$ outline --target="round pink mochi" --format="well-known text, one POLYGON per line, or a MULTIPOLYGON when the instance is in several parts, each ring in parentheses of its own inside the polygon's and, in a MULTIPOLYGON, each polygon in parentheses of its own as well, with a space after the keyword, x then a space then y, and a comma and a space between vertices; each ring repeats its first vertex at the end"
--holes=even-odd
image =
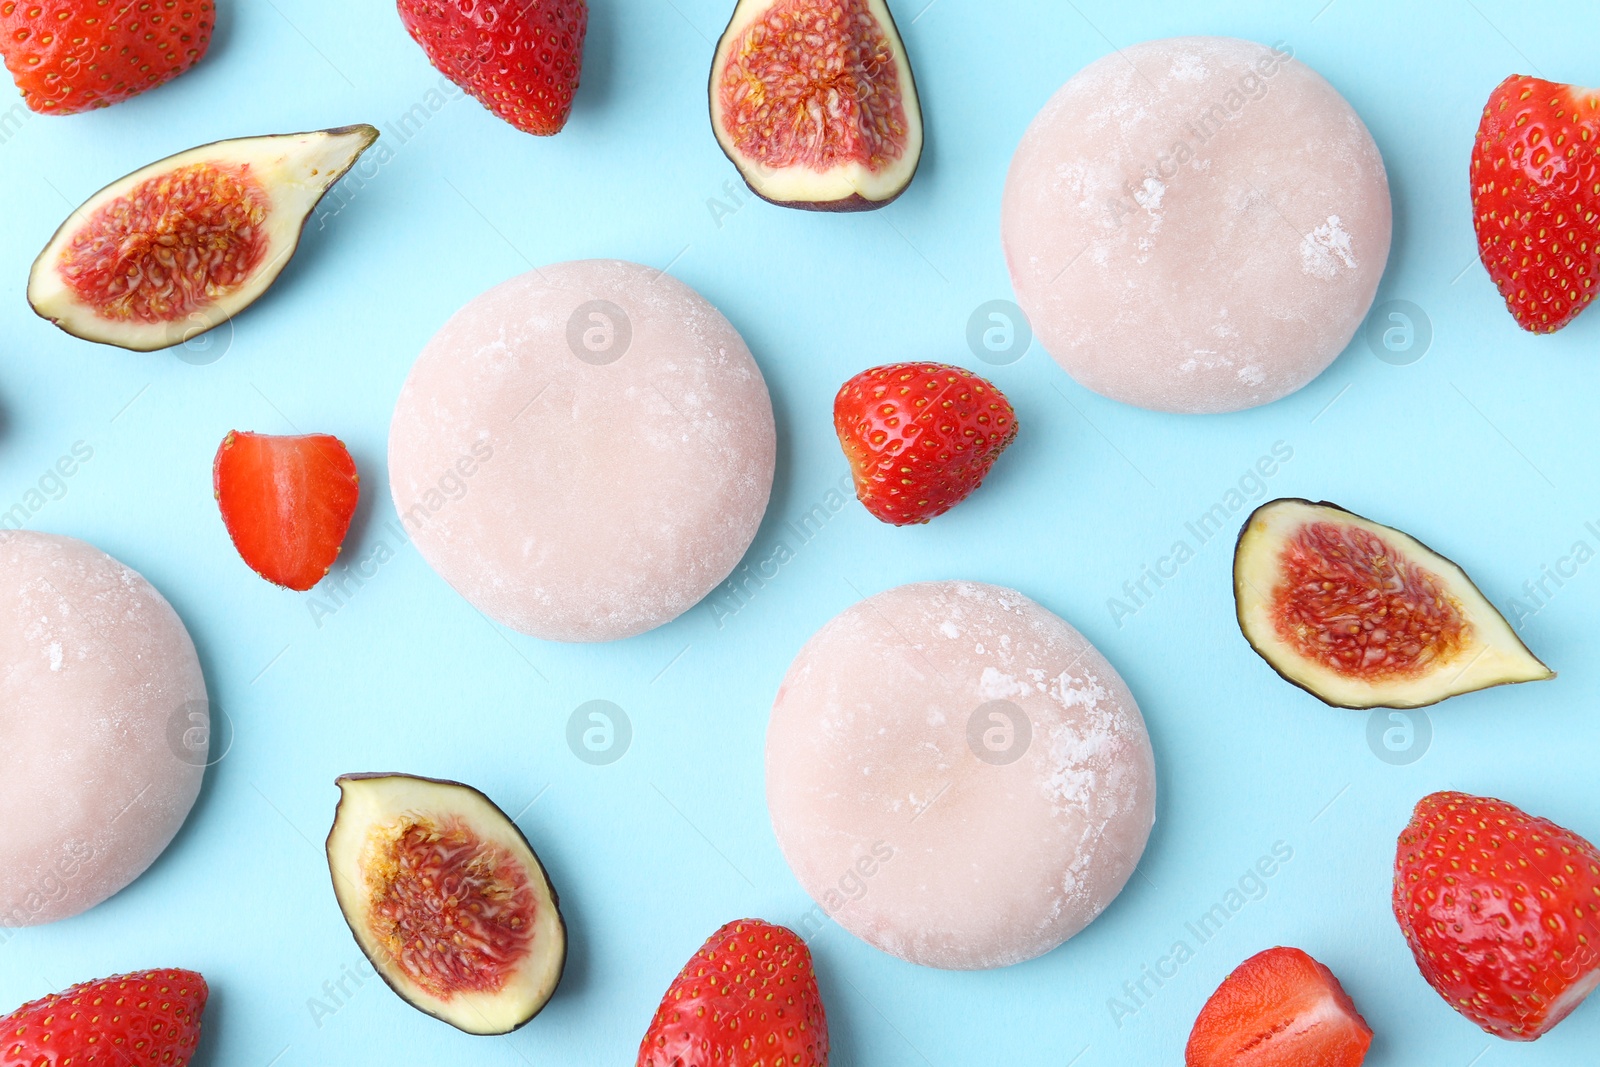
POLYGON ((517 631, 553 641, 592 642, 626 638, 669 622, 698 602, 729 575, 754 538, 771 493, 776 451, 774 419, 765 381, 740 335, 716 309, 687 285, 657 270, 619 260, 593 260, 550 265, 498 285, 462 307, 424 348, 402 390, 390 429, 389 464, 392 496, 402 519, 428 563, 481 612, 517 631))
POLYGON ((766 749, 768 803, 779 845, 800 882, 819 907, 801 924, 807 937, 831 919, 870 944, 913 963, 947 969, 987 969, 1018 963, 1053 950, 1096 918, 1121 891, 1142 854, 1154 821, 1156 787, 1153 755, 1140 711, 1126 685, 1102 655, 1073 627, 1018 592, 993 586, 955 581, 908 585, 873 596, 835 617, 806 644, 791 666, 773 707, 766 749))
POLYGON ((1391 246, 1392 212, 1385 166, 1367 127, 1340 94, 1283 45, 1275 49, 1233 38, 1192 37, 1146 42, 1098 60, 1069 80, 1034 119, 1012 161, 1003 202, 1003 243, 1017 297, 1042 343, 1073 378, 1096 393, 1142 407, 1184 413, 1226 412, 1266 404, 1300 389, 1322 372, 1348 344, 1371 307, 1391 246))
POLYGON ((196 799, 204 772, 209 714, 205 685, 191 637, 167 601, 139 574, 85 542, 36 532, 0 531, 0 811, 8 815, 0 843, 0 928, 37 925, 79 914, 109 898, 143 873, 173 839, 196 799))

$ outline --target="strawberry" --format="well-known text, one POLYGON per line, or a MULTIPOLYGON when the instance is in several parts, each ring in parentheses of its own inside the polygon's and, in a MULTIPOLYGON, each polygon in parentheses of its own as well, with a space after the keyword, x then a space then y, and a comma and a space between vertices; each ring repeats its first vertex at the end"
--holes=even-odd
POLYGON ((1194 1024, 1185 1053, 1185 1067, 1356 1067, 1363 1062, 1372 1039, 1371 1031, 1331 971, 1299 948, 1275 947, 1253 956, 1233 971, 1207 1001, 1194 1024))
POLYGON ((826 1067, 829 1051, 829 1035, 809 951, 793 931, 758 920, 744 920, 724 925, 696 952, 669 987, 640 1046, 637 1067, 826 1067))
POLYGON ((190 1062, 200 1037, 202 1016, 210 992, 201 974, 177 968, 141 971, 75 986, 25 1004, 0 1021, 0 1067, 184 1067, 190 1062))
POLYGON ((327 435, 277 436, 235 431, 225 436, 214 459, 214 489, 226 527, 239 554, 250 567, 268 581, 298 591, 307 591, 325 576, 339 554, 359 499, 359 475, 349 452, 337 438, 327 435))
POLYGON ((401 21, 435 68, 505 121, 525 132, 543 136, 557 134, 567 122, 579 83, 588 17, 587 0, 397 0, 401 21))
POLYGON ((44 114, 73 114, 114 104, 171 80, 194 66, 206 54, 214 24, 212 0, 162 0, 161 4, 113 0, 0 0, 0 52, 29 109, 44 114))
POLYGON ((1480 256, 1520 326, 1535 333, 1552 333, 1567 325, 1595 298, 1596 276, 1600 263, 1600 91, 1514 75, 1496 87, 1484 111, 1472 157, 1472 193, 1480 256))
POLYGON ((1424 977, 1451 1006, 1491 1034, 1512 1040, 1531 1041, 1543 1035, 1572 1011, 1600 982, 1600 855, 1588 841, 1546 820, 1531 816, 1505 801, 1443 791, 1422 798, 1398 841, 1392 900, 1394 914, 1424 977))
POLYGON ((1019 431, 1012 405, 991 383, 961 368, 928 362, 880 366, 861 372, 841 386, 834 404, 835 429, 851 467, 859 499, 875 517, 897 526, 925 523, 961 502, 979 486, 997 460, 1019 431))

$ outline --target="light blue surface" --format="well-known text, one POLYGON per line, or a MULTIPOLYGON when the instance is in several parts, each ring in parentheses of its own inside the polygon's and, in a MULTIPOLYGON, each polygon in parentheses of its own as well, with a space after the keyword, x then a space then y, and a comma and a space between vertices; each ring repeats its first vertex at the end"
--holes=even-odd
POLYGON ((912 968, 830 928, 813 942, 840 1067, 1176 1064, 1198 1007, 1233 965, 1273 943, 1301 945, 1335 969, 1377 1033, 1373 1066, 1588 1063, 1600 1038, 1600 1006, 1590 1005, 1533 1047, 1494 1041, 1454 1013, 1419 978, 1387 907, 1394 839, 1418 796, 1445 787, 1499 795, 1596 837, 1594 636, 1600 563, 1579 571, 1522 630, 1533 649, 1562 673, 1556 682, 1467 696, 1431 711, 1432 747, 1410 766, 1375 758, 1365 714, 1333 711, 1275 678, 1235 631, 1229 582, 1232 531, 1215 538, 1135 615, 1114 623, 1107 605, 1279 441, 1294 453, 1270 481, 1270 494, 1326 498, 1404 528, 1459 560, 1501 607, 1593 531, 1598 311, 1553 339, 1519 332, 1475 259, 1466 166, 1479 111, 1493 85, 1513 71, 1595 82, 1592 0, 1240 0, 1202 4, 1083 0, 903 0, 895 5, 916 67, 929 128, 928 154, 911 192, 878 215, 819 217, 727 198, 738 184, 705 122, 706 66, 730 0, 595 0, 582 89, 570 128, 555 140, 531 139, 457 97, 405 138, 391 131, 438 79, 384 0, 222 0, 220 35, 201 68, 158 91, 95 115, 1 123, 0 511, 81 440, 95 453, 30 525, 88 539, 146 574, 186 620, 234 737, 181 836, 149 873, 112 901, 73 921, 0 935, 0 1000, 5 1007, 75 981, 157 964, 195 966, 213 983, 201 1067, 358 1063, 627 1064, 668 979, 715 926, 745 914, 796 924, 810 907, 776 849, 763 798, 766 711, 792 655, 818 626, 862 595, 910 580, 964 577, 1020 588, 1085 630, 1126 677, 1148 717, 1162 778, 1158 826, 1137 876, 1105 917, 1051 956, 998 973, 948 974, 912 968), (494 629, 393 537, 384 458, 389 415, 405 374, 425 340, 463 302, 533 263, 612 255, 665 267, 713 300, 744 333, 770 384, 781 436, 778 481, 755 559, 846 473, 829 421, 836 386, 865 365, 913 357, 955 361, 989 374, 1015 401, 1023 432, 978 497, 928 527, 895 531, 851 504, 722 626, 706 606, 640 639, 596 647, 553 646, 494 629), (972 309, 1011 294, 999 245, 999 200, 1010 154, 1035 111, 1069 75, 1117 45, 1193 32, 1286 42, 1345 93, 1368 123, 1390 166, 1398 229, 1381 299, 1412 300, 1432 319, 1432 350, 1407 367, 1381 362, 1360 338, 1324 377, 1285 402, 1236 416, 1188 419, 1125 408, 1077 388, 1038 347, 1010 367, 980 364, 964 340, 972 309), (365 167, 270 295, 236 322, 228 351, 210 366, 87 345, 33 318, 23 300, 27 264, 70 208, 107 181, 169 152, 222 137, 359 122, 384 127, 385 163, 365 167), (574 944, 565 984, 543 1017, 509 1038, 469 1038, 408 1008, 375 981, 351 982, 361 958, 334 904, 321 852, 342 771, 403 770, 472 782, 519 818, 562 892, 574 944), (346 560, 399 551, 318 626, 306 598, 269 587, 241 564, 222 529, 209 488, 212 452, 229 428, 338 433, 361 464, 365 494, 346 560), (581 763, 565 743, 568 714, 590 699, 614 700, 632 718, 632 749, 610 767, 581 763), (1294 857, 1204 946, 1185 930, 1280 841, 1294 857), (1195 955, 1118 1025, 1107 1005, 1181 939, 1195 955))

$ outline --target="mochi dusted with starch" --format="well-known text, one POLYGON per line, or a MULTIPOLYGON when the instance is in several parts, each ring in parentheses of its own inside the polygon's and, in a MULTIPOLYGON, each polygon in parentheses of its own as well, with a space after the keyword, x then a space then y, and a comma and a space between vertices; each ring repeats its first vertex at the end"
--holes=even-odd
POLYGON ((1273 48, 1233 38, 1193 37, 1146 42, 1098 60, 1067 81, 1030 125, 1012 161, 1002 208, 1003 244, 1017 297, 1041 343, 1076 381, 1099 394, 1141 407, 1183 413, 1225 413, 1269 403, 1300 389, 1321 373, 1347 345, 1369 311, 1389 255, 1393 219, 1382 156, 1360 118, 1339 93, 1284 46, 1273 48))
POLYGON ((819 908, 801 924, 809 937, 829 918, 881 950, 917 964, 946 969, 988 969, 1018 963, 1053 950, 1094 920, 1122 890, 1142 854, 1154 821, 1156 788, 1153 755, 1141 713, 1123 680, 1076 629, 1018 592, 994 586, 950 581, 907 585, 878 594, 846 610, 822 628, 797 655, 774 701, 766 747, 767 795, 773 825, 785 858, 819 908))
POLYGON ((111 897, 143 873, 172 840, 197 798, 207 759, 209 706, 196 650, 183 624, 165 599, 138 573, 83 541, 28 531, 0 531, 0 811, 7 815, 7 831, 0 839, 0 927, 32 926, 76 915, 111 897))
POLYGON ((484 615, 523 633, 550 640, 589 642, 626 638, 669 622, 697 603, 731 572, 754 538, 772 487, 776 446, 774 419, 765 380, 738 332, 713 306, 688 286, 665 273, 626 261, 592 260, 546 266, 494 287, 459 310, 424 348, 402 390, 391 425, 389 456, 391 491, 401 518, 427 562, 484 615))

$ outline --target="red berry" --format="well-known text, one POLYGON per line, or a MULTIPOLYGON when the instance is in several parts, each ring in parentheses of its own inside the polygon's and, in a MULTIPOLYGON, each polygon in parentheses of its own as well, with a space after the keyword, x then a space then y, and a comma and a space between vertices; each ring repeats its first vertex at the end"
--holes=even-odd
POLYGON ((1551 334, 1570 323, 1595 297, 1600 258, 1600 92, 1523 76, 1512 76, 1496 88, 1485 109, 1472 156, 1472 193, 1480 256, 1519 324, 1528 331, 1551 334))
POLYGON ((1398 841, 1392 900, 1395 916, 1425 979, 1452 1007, 1493 1035, 1529 1042, 1543 1035, 1572 1011, 1600 982, 1600 855, 1588 841, 1546 820, 1534 817, 1505 802, 1452 791, 1424 796, 1398 841))
POLYGON ((955 506, 976 490, 1018 431, 1014 410, 1005 396, 988 381, 960 368, 934 363, 910 363, 875 367, 862 372, 843 384, 834 403, 834 426, 851 467, 859 499, 879 520, 899 526, 923 523, 955 506))
POLYGON ((186 1067, 199 1042, 202 1015, 210 992, 202 975, 188 970, 162 969, 144 971, 81 984, 30 1002, 0 1020, 0 1067, 186 1067))
POLYGON ((829 1058, 829 1035, 809 951, 793 931, 758 920, 744 920, 722 926, 692 957, 669 987, 641 1044, 636 1067, 825 1067, 829 1058))
POLYGON ((223 440, 214 460, 214 489, 225 525, 243 561, 268 581, 298 591, 308 590, 324 577, 339 553, 359 499, 359 475, 349 452, 337 438, 327 435, 276 436, 234 431, 223 440))
POLYGON ((0 51, 29 109, 46 114, 72 114, 114 104, 171 80, 194 66, 206 54, 214 24, 212 0, 163 0, 161 4, 91 0, 0 0, 0 51))
POLYGON ((1185 1055, 1185 1067, 1356 1067, 1363 1062, 1373 1034, 1332 972, 1298 948, 1276 947, 1253 956, 1232 972, 1204 1005, 1191 1032, 1185 1055))
POLYGON ((522 131, 538 135, 558 134, 568 120, 579 83, 588 17, 587 0, 398 0, 399 15, 409 34, 420 45, 434 67, 500 117, 522 131))

